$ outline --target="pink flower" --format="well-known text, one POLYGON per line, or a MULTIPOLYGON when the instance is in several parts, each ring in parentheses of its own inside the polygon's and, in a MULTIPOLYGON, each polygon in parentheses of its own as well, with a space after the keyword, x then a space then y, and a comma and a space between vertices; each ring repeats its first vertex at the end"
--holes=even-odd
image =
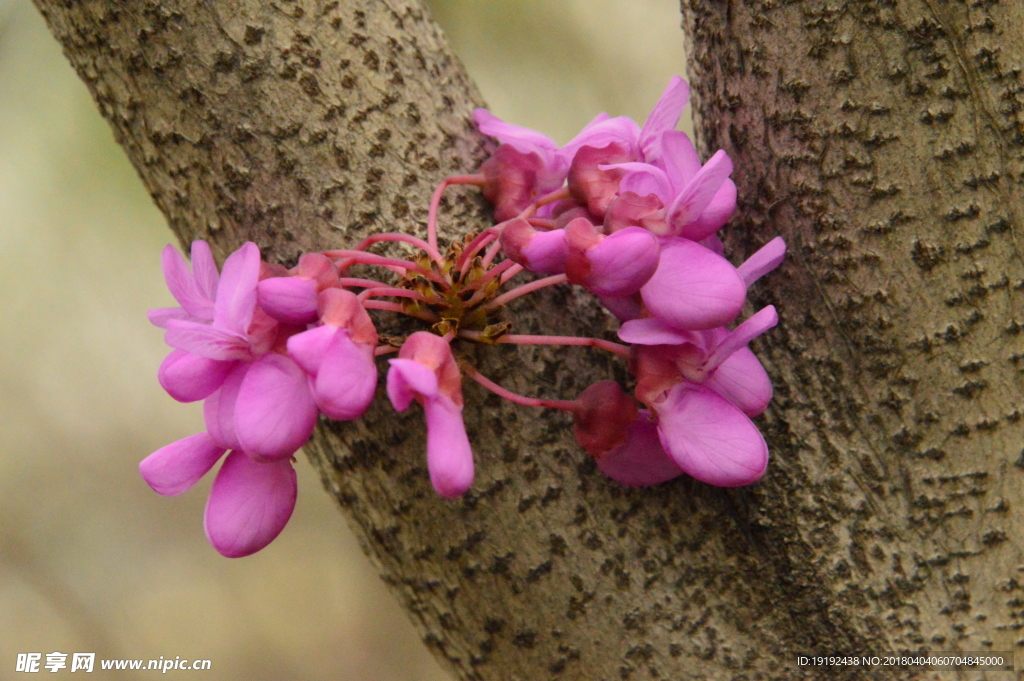
POLYGON ((626 172, 619 166, 628 166, 634 156, 620 144, 610 143, 604 147, 585 146, 579 149, 573 157, 568 176, 568 188, 573 199, 586 208, 596 221, 603 221, 607 210, 619 190, 621 180, 626 172))
POLYGON ((237 251, 231 254, 225 262, 212 307, 212 314, 208 320, 172 318, 167 321, 165 340, 171 346, 209 359, 222 360, 253 360, 256 354, 267 351, 273 342, 275 334, 264 328, 254 329, 263 332, 251 338, 249 332, 257 307, 257 288, 260 272, 260 256, 258 246, 248 241, 237 251))
POLYGON ((657 269, 639 291, 644 303, 652 314, 674 327, 688 329, 708 329, 722 326, 732 321, 739 313, 746 298, 746 287, 736 268, 721 256, 691 240, 678 237, 661 238, 660 258, 657 269))
POLYGON ((628 227, 609 236, 603 235, 587 218, 575 218, 564 228, 567 248, 566 273, 570 283, 582 285, 598 296, 624 297, 634 294, 652 277, 659 265, 659 240, 648 231, 638 227, 628 227))
POLYGON ((601 165, 602 170, 617 170, 623 175, 617 190, 621 193, 631 192, 641 197, 656 196, 665 208, 665 219, 662 236, 680 236, 697 241, 712 235, 726 223, 735 209, 737 194, 735 184, 729 179, 733 166, 727 154, 720 149, 703 166, 692 144, 684 132, 670 131, 662 134, 661 147, 662 154, 657 164, 632 162, 601 165))
POLYGON ((160 381, 176 400, 204 399, 204 415, 207 431, 159 449, 140 464, 140 471, 147 483, 161 494, 178 494, 190 488, 226 451, 231 450, 215 480, 206 511, 205 527, 212 545, 225 556, 244 556, 263 548, 283 529, 295 504, 296 484, 290 458, 308 439, 316 423, 317 412, 306 373, 291 359, 281 353, 288 329, 269 317, 257 304, 257 285, 262 267, 257 246, 248 243, 227 258, 219 278, 205 243, 193 244, 195 276, 189 276, 179 255, 165 249, 164 265, 169 285, 185 312, 154 315, 167 325, 166 341, 176 348, 161 365, 160 381))
POLYGON ((528 221, 522 218, 514 218, 503 225, 500 238, 502 249, 507 257, 532 272, 552 274, 560 274, 565 272, 568 253, 564 228, 547 231, 540 231, 531 226, 528 221))
POLYGON ((258 283, 258 295, 259 305, 271 316, 281 322, 294 325, 304 325, 314 322, 317 317, 317 300, 319 292, 338 283, 338 272, 332 261, 320 253, 307 253, 300 256, 298 264, 291 272, 292 276, 285 276, 265 278, 258 283))
POLYGON ((720 329, 704 331, 679 330, 656 318, 637 319, 625 323, 619 331, 621 340, 635 344, 633 370, 637 378, 636 397, 649 406, 656 418, 660 441, 666 453, 688 474, 707 483, 727 487, 750 484, 760 478, 767 465, 767 447, 759 431, 749 418, 764 411, 771 397, 772 387, 766 372, 747 346, 750 341, 777 323, 775 307, 768 306, 731 331, 720 329))
POLYGON ((616 143, 631 160, 652 163, 658 162, 662 154, 661 139, 663 132, 674 130, 688 101, 689 91, 687 82, 678 76, 673 76, 641 129, 634 121, 626 117, 609 118, 605 113, 600 114, 563 148, 562 152, 571 160, 581 148, 587 146, 599 149, 616 143))
POLYGON ((591 454, 602 472, 622 484, 635 487, 656 485, 679 476, 684 472, 665 452, 658 437, 656 425, 652 422, 649 412, 638 410, 633 398, 625 394, 615 381, 601 381, 585 389, 576 400, 573 414, 575 426, 574 435, 578 443, 591 454))
POLYGON ((474 119, 481 133, 497 138, 501 144, 480 169, 485 181, 483 192, 486 198, 494 204, 495 219, 499 221, 508 220, 516 216, 539 196, 562 186, 569 168, 569 160, 559 150, 555 142, 541 133, 502 121, 485 109, 477 109, 474 113, 474 119))
POLYGON ((213 321, 213 309, 219 278, 217 268, 208 245, 205 241, 197 240, 192 243, 191 249, 193 272, 189 271, 188 267, 180 253, 169 244, 163 249, 161 258, 165 280, 170 291, 181 307, 177 308, 161 308, 150 310, 148 314, 151 323, 161 328, 167 328, 167 322, 171 319, 191 319, 196 321, 209 322, 213 321))
MULTIPOLYGON (((562 186, 567 176, 572 194, 580 204, 587 206, 596 219, 601 220, 616 191, 621 171, 600 169, 598 165, 634 162, 657 163, 662 155, 662 134, 675 128, 688 99, 688 86, 680 77, 673 77, 642 128, 627 117, 610 117, 605 113, 599 114, 575 137, 561 149, 548 137, 538 132, 502 121, 485 109, 477 109, 473 115, 478 128, 484 134, 498 139, 501 145, 480 170, 485 179, 484 194, 495 205, 495 217, 499 222, 513 218, 538 197, 562 186)), ((540 212, 546 216, 550 210, 545 207, 540 212)))
MULTIPOLYGON (((218 552, 228 557, 240 557, 252 554, 268 545, 284 528, 293 510, 297 492, 296 476, 289 459, 257 464, 241 452, 233 451, 225 460, 212 486, 205 513, 204 525, 208 539, 218 552)), ((145 481, 157 492, 164 495, 178 495, 188 490, 215 465, 227 450, 207 433, 200 433, 175 442, 155 452, 140 463, 140 472, 145 481)))
POLYGON ((472 453, 461 414, 463 405, 460 374, 447 340, 428 332, 417 332, 409 336, 399 353, 399 358, 390 360, 391 367, 387 379, 388 396, 396 410, 405 411, 414 399, 424 408, 427 426, 427 463, 431 481, 436 491, 444 497, 454 498, 464 493, 472 484, 474 473, 472 453))
POLYGON ((377 369, 373 358, 378 338, 371 319, 354 294, 338 288, 329 288, 320 293, 319 302, 322 325, 290 337, 287 342, 288 353, 312 379, 314 399, 319 410, 329 418, 340 421, 357 419, 365 412, 373 398, 377 383, 377 369))

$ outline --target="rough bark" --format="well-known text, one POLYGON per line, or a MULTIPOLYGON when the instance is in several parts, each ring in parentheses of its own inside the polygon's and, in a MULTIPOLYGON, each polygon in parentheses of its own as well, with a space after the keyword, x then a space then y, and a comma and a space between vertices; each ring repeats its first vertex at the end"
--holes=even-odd
MULTIPOLYGON (((885 678, 898 672, 799 669, 796 654, 917 649, 1006 650, 1016 645, 1024 617, 1019 541, 1021 415, 1012 403, 1020 387, 1015 303, 1024 275, 1015 245, 1020 144, 1018 50, 1004 31, 1022 26, 1021 10, 1002 3, 899 2, 697 2, 684 6, 705 148, 726 147, 736 159, 743 206, 732 232, 740 250, 782 232, 794 246, 790 264, 759 289, 760 301, 778 304, 784 321, 764 350, 780 389, 765 423, 775 457, 766 480, 751 490, 718 490, 686 479, 639 492, 606 481, 572 440, 567 417, 508 405, 468 385, 466 418, 478 458, 478 481, 463 499, 449 503, 431 492, 424 464, 421 415, 395 416, 380 395, 375 408, 357 424, 323 423, 306 450, 387 582, 393 586, 431 647, 461 679, 780 678, 885 678)), ((416 0, 326 2, 35 0, 180 240, 207 238, 222 256, 248 238, 260 244, 266 257, 289 263, 303 250, 340 247, 376 230, 422 228, 431 186, 446 174, 473 170, 483 150, 468 116, 480 97, 416 0)), ((495 348, 478 359, 497 380, 520 392, 566 397, 622 368, 592 351, 495 348)), ((575 292, 553 292, 535 306, 514 306, 517 329, 570 333, 606 325, 606 316, 575 292)), ((441 221, 463 234, 488 224, 473 193, 455 193, 441 221)))
POLYGON ((876 2, 758 1, 707 2, 686 0, 683 6, 699 133, 705 151, 724 147, 735 160, 742 207, 731 231, 732 246, 742 252, 781 232, 792 246, 789 263, 768 287, 758 287, 757 302, 778 304, 783 324, 761 344, 778 392, 767 416, 775 462, 747 519, 805 636, 822 643, 833 630, 855 649, 1014 650, 1024 645, 1024 544, 1021 539, 1024 504, 1024 425, 1020 409, 1024 272, 1020 247, 1024 126, 1021 119, 1024 7, 1017 2, 928 0, 876 2))

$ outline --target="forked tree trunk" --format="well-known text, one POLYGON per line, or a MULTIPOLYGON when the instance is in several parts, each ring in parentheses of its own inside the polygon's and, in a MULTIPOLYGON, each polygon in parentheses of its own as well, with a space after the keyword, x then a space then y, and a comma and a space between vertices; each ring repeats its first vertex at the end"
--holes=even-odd
MULTIPOLYGON (((799 668, 797 655, 833 651, 861 654, 905 650, 1011 650, 1024 638, 1024 558, 1020 552, 1024 427, 1019 409, 1023 268, 1017 245, 1023 130, 1018 119, 1024 8, 1011 2, 689 0, 683 5, 703 148, 726 148, 735 159, 742 206, 729 232, 737 256, 781 232, 793 247, 785 268, 755 288, 756 303, 776 303, 783 321, 759 348, 778 387, 775 403, 763 421, 774 456, 767 478, 753 489, 721 490, 683 479, 650 490, 630 491, 604 479, 574 442, 566 415, 516 408, 467 385, 467 421, 478 460, 478 482, 462 500, 446 502, 429 489, 420 414, 395 416, 381 394, 374 409, 357 424, 321 424, 307 451, 387 582, 393 586, 433 650, 463 679, 905 678, 906 671, 799 668)), ((375 230, 422 229, 431 188, 443 175, 474 170, 484 152, 469 117, 480 98, 434 24, 415 0, 284 1, 222 0, 35 0, 182 243, 206 237, 221 256, 251 238, 268 258, 291 263, 300 251, 344 246, 375 230)), ((476 359, 494 378, 520 392, 565 398, 623 368, 592 351, 494 348, 476 359)), ((596 332, 607 319, 584 295, 555 291, 535 307, 513 306, 517 331, 596 332)), ((450 235, 485 228, 486 213, 472 193, 455 193, 442 220, 450 235)))

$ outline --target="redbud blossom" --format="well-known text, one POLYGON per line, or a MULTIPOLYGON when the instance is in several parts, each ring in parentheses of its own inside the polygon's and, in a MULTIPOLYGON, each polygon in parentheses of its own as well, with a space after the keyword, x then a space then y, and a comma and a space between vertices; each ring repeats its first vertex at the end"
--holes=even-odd
POLYGON ((417 332, 409 336, 399 353, 399 358, 390 360, 391 367, 387 379, 387 391, 394 408, 399 411, 406 410, 414 399, 424 408, 427 427, 427 463, 431 481, 436 491, 443 496, 453 498, 462 494, 471 486, 474 475, 473 458, 461 413, 463 405, 460 374, 448 342, 444 339, 428 332, 417 332))

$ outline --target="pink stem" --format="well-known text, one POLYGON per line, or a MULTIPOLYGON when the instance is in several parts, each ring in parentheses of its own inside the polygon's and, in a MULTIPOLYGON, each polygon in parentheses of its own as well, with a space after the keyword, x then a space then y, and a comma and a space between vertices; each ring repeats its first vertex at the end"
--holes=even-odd
POLYGON ((489 311, 501 306, 516 298, 546 287, 567 282, 567 276, 564 274, 558 274, 533 281, 511 290, 495 298, 483 308, 489 311))
POLYGON ((439 322, 439 318, 431 313, 417 314, 404 310, 400 304, 387 301, 371 300, 367 300, 361 304, 366 309, 373 309, 384 310, 403 314, 433 323, 439 322))
POLYGON ((373 280, 357 278, 349 278, 343 277, 339 279, 340 285, 346 287, 360 287, 365 288, 386 287, 387 284, 373 280))
POLYGON ((532 217, 528 221, 531 226, 536 227, 543 229, 551 230, 555 229, 555 221, 550 219, 543 218, 539 218, 532 217))
POLYGON ((630 350, 629 346, 614 342, 596 338, 564 336, 528 335, 507 334, 498 338, 494 343, 499 344, 523 344, 546 345, 587 346, 606 350, 626 359, 630 358, 630 350))
POLYGON ((374 288, 369 288, 358 294, 357 298, 361 303, 372 297, 385 296, 410 298, 422 302, 428 302, 425 297, 417 292, 406 289, 385 286, 374 288))
MULTIPOLYGON (((358 264, 356 260, 352 258, 342 258, 335 263, 338 268, 339 274, 344 274, 351 265, 358 264)), ((378 264, 377 266, 379 266, 392 272, 403 278, 405 278, 407 272, 405 267, 378 264)))
POLYGON ((530 219, 539 208, 550 203, 567 198, 570 196, 568 187, 563 187, 551 192, 533 203, 521 212, 518 217, 526 219, 530 219))
POLYGON ((445 189, 450 185, 468 185, 483 186, 485 181, 483 175, 472 175, 452 176, 444 179, 437 187, 433 193, 428 211, 427 225, 428 233, 428 243, 436 250, 437 248, 437 214, 440 202, 445 189))
POLYGON ((387 345, 380 345, 375 348, 374 355, 376 357, 391 353, 396 352, 400 349, 398 348, 387 345))
POLYGON ((481 267, 487 268, 493 261, 501 247, 501 242, 498 241, 491 245, 481 263, 481 267))
POLYGON ((468 270, 473 257, 486 245, 498 237, 500 231, 493 227, 485 230, 470 242, 459 258, 456 262, 456 266, 460 268, 460 275, 463 277, 468 270))
POLYGON ((495 277, 503 273, 516 264, 510 260, 506 260, 488 269, 479 279, 474 282, 472 288, 479 288, 495 277))
POLYGON ((512 267, 502 274, 501 283, 503 285, 509 281, 512 278, 525 269, 522 265, 517 264, 512 267))
POLYGON ((399 267, 413 271, 430 280, 443 284, 446 283, 437 275, 414 263, 408 261, 386 257, 362 251, 337 249, 323 252, 328 257, 350 259, 353 263, 347 263, 346 268, 349 264, 356 263, 389 267, 399 267))
POLYGON ((404 242, 419 248, 424 251, 443 269, 444 263, 443 258, 437 248, 426 242, 413 236, 402 233, 391 232, 372 235, 366 238, 356 246, 353 250, 362 251, 374 243, 383 242, 404 242))
POLYGON ((500 386, 484 376, 471 367, 461 366, 462 370, 471 378, 481 385, 499 396, 517 404, 533 407, 542 407, 553 408, 572 412, 576 405, 575 401, 553 400, 526 397, 510 391, 500 386))

